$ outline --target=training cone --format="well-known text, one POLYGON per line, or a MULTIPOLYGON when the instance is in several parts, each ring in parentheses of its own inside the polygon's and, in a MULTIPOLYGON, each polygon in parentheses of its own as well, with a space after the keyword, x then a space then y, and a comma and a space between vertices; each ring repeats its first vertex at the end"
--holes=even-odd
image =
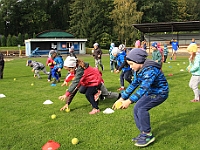
POLYGON ((57 150, 60 146, 60 144, 52 140, 50 140, 45 144, 43 145, 42 150, 57 150))

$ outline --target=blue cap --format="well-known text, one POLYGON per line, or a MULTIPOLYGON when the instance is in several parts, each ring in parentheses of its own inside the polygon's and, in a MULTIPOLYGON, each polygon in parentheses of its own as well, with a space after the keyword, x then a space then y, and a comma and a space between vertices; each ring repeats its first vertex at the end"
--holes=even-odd
POLYGON ((153 42, 152 45, 153 47, 157 48, 157 46, 158 46, 156 42, 153 42))
POLYGON ((30 63, 32 63, 32 60, 27 60, 26 66, 29 66, 30 63))

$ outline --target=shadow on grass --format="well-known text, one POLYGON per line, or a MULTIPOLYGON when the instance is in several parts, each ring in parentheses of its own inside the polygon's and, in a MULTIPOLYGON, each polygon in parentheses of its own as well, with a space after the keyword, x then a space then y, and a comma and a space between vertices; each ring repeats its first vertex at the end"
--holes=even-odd
POLYGON ((192 125, 198 124, 200 121, 199 115, 200 107, 199 109, 195 109, 195 110, 191 112, 181 113, 177 115, 174 115, 170 117, 164 116, 166 117, 162 117, 165 118, 165 119, 161 121, 165 123, 156 122, 152 122, 152 124, 157 124, 157 127, 153 129, 153 133, 155 133, 156 137, 158 137, 160 139, 165 138, 163 137, 171 136, 172 133, 178 132, 184 128, 189 126, 192 125))

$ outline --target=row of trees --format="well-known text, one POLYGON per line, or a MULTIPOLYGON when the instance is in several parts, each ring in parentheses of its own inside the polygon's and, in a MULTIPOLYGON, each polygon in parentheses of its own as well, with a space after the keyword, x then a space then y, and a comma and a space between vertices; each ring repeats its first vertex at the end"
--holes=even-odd
POLYGON ((127 45, 133 44, 136 39, 140 37, 140 33, 132 27, 132 24, 138 23, 184 21, 200 20, 200 0, 0 0, 0 34, 6 37, 9 35, 16 36, 19 34, 25 35, 26 34, 31 35, 39 33, 45 30, 58 29, 64 30, 72 34, 77 38, 88 38, 88 46, 92 46, 93 42, 98 42, 102 45, 107 45, 112 41, 122 43, 126 42, 127 45))

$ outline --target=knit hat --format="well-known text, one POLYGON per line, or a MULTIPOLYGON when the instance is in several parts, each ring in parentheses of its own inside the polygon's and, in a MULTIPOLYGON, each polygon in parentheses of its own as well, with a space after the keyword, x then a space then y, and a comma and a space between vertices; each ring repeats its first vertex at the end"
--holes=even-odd
POLYGON ((94 43, 93 47, 94 46, 99 46, 99 44, 98 43, 94 43))
POLYGON ((146 51, 140 48, 135 48, 131 50, 126 57, 128 59, 126 60, 132 61, 138 64, 143 64, 145 61, 148 55, 146 51))
POLYGON ((74 46, 72 46, 69 48, 69 52, 75 51, 74 50, 74 46))
POLYGON ((153 42, 152 45, 153 47, 157 48, 158 46, 156 42, 153 42))
POLYGON ((27 60, 26 66, 29 66, 30 63, 32 63, 32 60, 27 60))
POLYGON ((67 67, 75 67, 76 65, 77 59, 74 57, 69 56, 65 59, 64 64, 64 66, 67 67))
POLYGON ((119 51, 118 47, 114 47, 111 53, 112 53, 112 55, 120 53, 120 49, 119 51))
POLYGON ((119 46, 119 50, 123 51, 125 49, 125 45, 124 44, 120 44, 119 46))

